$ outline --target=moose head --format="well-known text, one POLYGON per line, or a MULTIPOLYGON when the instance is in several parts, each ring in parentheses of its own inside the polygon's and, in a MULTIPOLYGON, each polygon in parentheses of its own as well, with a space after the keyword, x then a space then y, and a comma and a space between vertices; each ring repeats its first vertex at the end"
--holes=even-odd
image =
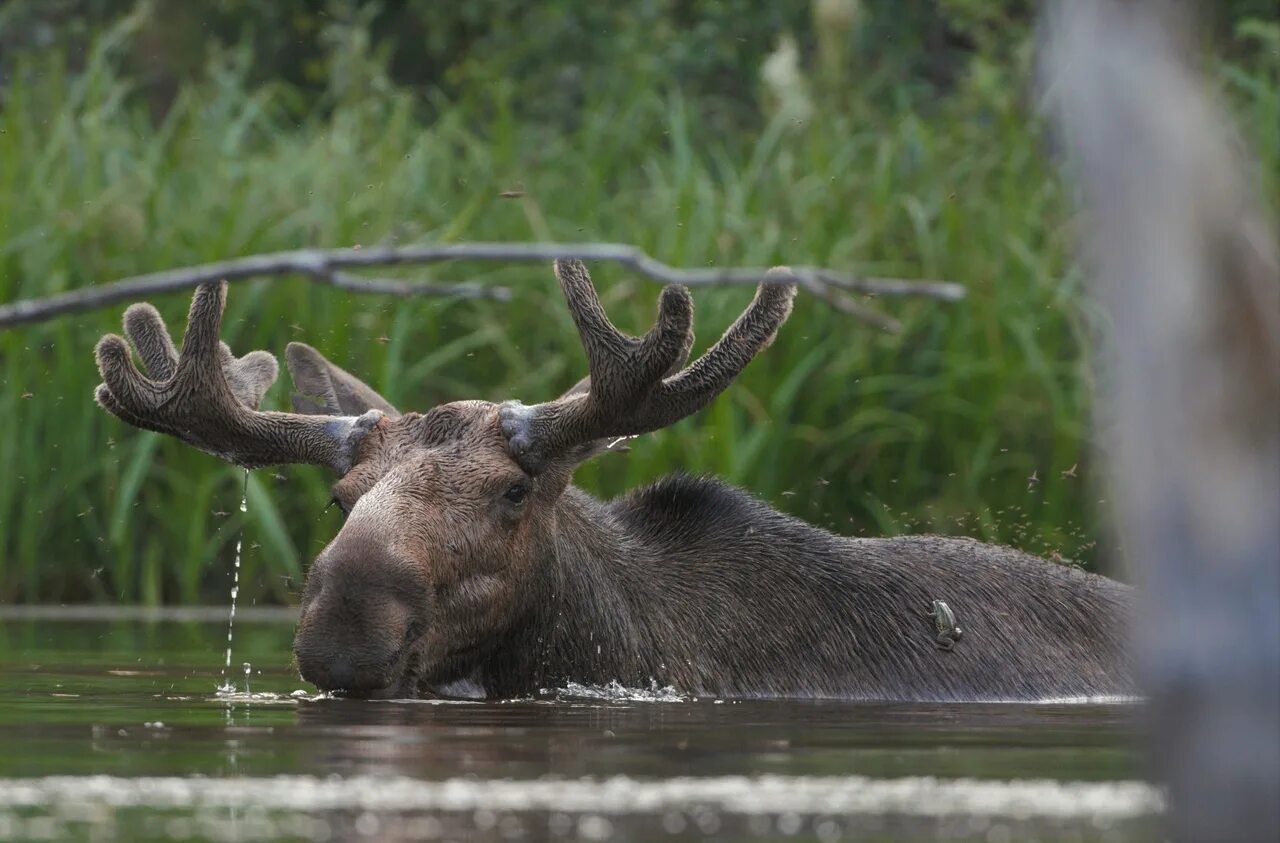
POLYGON ((194 295, 180 352, 153 306, 135 303, 124 314, 124 331, 147 372, 137 369, 124 338, 105 335, 95 350, 102 379, 94 397, 102 408, 130 425, 167 434, 243 468, 296 463, 328 466, 339 478, 331 490, 346 522, 308 570, 294 650, 302 677, 322 689, 371 696, 413 695, 417 689, 464 677, 536 611, 540 580, 554 560, 563 504, 576 465, 634 436, 660 429, 702 409, 770 342, 790 311, 795 289, 785 270, 759 287, 750 306, 709 350, 689 366, 683 366, 693 342, 691 297, 683 287, 666 287, 660 297, 656 324, 641 338, 626 336, 610 324, 582 263, 560 260, 554 267, 585 349, 590 374, 558 399, 535 405, 460 400, 420 413, 400 413, 375 391, 304 343, 289 344, 286 358, 296 389, 292 413, 259 411, 258 404, 279 373, 275 357, 261 350, 236 358, 219 337, 227 284, 204 284, 194 295))

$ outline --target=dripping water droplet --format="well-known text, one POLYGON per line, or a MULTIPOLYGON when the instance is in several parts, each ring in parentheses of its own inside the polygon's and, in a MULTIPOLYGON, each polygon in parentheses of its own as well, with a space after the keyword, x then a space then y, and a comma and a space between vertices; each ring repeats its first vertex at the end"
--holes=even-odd
MULTIPOLYGON (((231 663, 234 626, 239 587, 239 579, 244 529, 244 521, 242 520, 235 550, 233 581, 230 593, 231 599, 228 622, 227 644, 221 683, 217 690, 221 694, 231 694, 237 691, 234 681, 227 676, 231 663)), ((247 513, 247 494, 249 471, 245 469, 240 512, 247 513)), ((248 691, 248 680, 249 664, 245 662, 246 692, 248 691)))

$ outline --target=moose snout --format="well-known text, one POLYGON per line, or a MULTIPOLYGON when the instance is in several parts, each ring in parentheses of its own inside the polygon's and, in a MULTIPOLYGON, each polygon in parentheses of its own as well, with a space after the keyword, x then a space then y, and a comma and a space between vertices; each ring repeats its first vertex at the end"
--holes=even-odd
POLYGON ((400 613, 387 611, 385 605, 382 611, 367 614, 358 621, 352 619, 327 617, 327 613, 313 609, 304 613, 294 643, 294 652, 297 666, 302 678, 326 693, 340 691, 355 695, 370 695, 399 685, 407 662, 408 644, 404 639, 405 632, 398 618, 387 617, 400 613))
POLYGON ((293 648, 301 677, 325 692, 341 691, 355 696, 376 696, 399 689, 411 667, 416 634, 429 613, 425 581, 412 561, 399 556, 389 547, 363 533, 347 533, 359 517, 354 514, 342 532, 317 558, 309 571, 293 648))
POLYGON ((387 648, 380 642, 365 642, 361 645, 347 645, 333 640, 318 640, 319 636, 308 635, 301 631, 295 641, 294 649, 297 666, 303 679, 325 692, 342 692, 358 695, 372 694, 398 684, 403 665, 400 650, 387 648))
POLYGON ((351 659, 344 657, 339 657, 329 665, 328 677, 334 688, 346 689, 354 686, 357 673, 355 664, 351 659))
POLYGON ((390 669, 394 666, 385 659, 381 659, 374 663, 362 662, 350 655, 338 655, 311 657, 295 649, 300 673, 303 679, 313 684, 323 692, 343 692, 355 694, 369 694, 385 689, 397 680, 390 669))

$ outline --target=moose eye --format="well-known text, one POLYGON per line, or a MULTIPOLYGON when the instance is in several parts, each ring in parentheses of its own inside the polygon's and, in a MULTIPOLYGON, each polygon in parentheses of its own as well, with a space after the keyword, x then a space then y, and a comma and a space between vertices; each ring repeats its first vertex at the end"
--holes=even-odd
POLYGON ((505 499, 515 504, 519 504, 523 502, 527 496, 528 492, 527 486, 522 483, 516 483, 509 488, 503 495, 505 499))
POLYGON ((335 496, 330 499, 329 507, 336 507, 343 515, 345 518, 349 514, 349 510, 343 502, 337 497, 335 496))

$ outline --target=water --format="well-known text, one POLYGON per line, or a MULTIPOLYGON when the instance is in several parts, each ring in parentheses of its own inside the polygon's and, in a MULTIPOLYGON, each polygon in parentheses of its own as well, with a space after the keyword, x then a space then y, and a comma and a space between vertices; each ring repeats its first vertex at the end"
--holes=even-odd
POLYGON ((486 840, 974 840, 989 843, 1030 839, 1098 841, 1151 839, 1161 795, 1142 781, 1130 740, 1141 709, 1134 705, 882 705, 800 702, 692 701, 665 688, 569 687, 536 699, 499 702, 370 702, 325 698, 304 687, 290 666, 291 617, 242 606, 237 625, 237 653, 252 666, 253 687, 217 694, 225 610, 183 612, 176 617, 0 611, 0 840, 347 840, 467 839, 486 840))
MULTIPOLYGON (((233 637, 239 586, 244 528, 245 524, 243 518, 240 523, 234 555, 233 581, 230 593, 230 606, 228 618, 225 659, 222 674, 222 681, 218 689, 220 694, 235 694, 236 688, 228 674, 231 664, 233 645, 233 637)), ((244 485, 239 509, 242 514, 247 513, 247 500, 249 473, 247 468, 244 472, 244 485)), ((244 669, 246 680, 246 693, 248 690, 248 684, 250 665, 246 662, 244 669)))

